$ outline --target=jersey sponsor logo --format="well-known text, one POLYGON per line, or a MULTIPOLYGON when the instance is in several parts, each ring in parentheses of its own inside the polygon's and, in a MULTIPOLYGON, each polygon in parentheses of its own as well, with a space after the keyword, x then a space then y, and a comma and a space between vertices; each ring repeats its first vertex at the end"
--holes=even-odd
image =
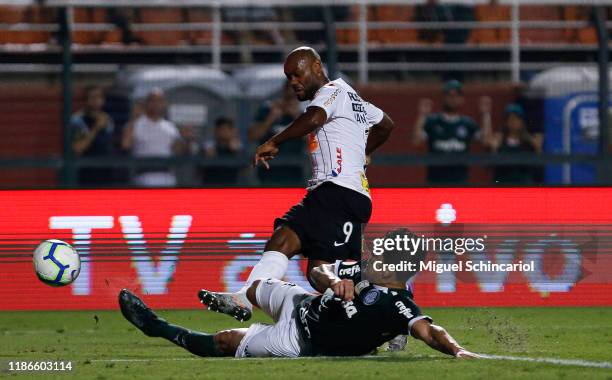
POLYGON ((396 308, 397 306, 399 310, 399 314, 403 315, 408 319, 413 318, 414 316, 409 308, 401 301, 397 301, 395 304, 396 308))
POLYGON ((339 87, 338 90, 337 88, 324 103, 324 107, 325 105, 326 107, 332 104, 336 99, 340 91, 339 87))
POLYGON ((367 122, 367 118, 365 114, 366 113, 356 113, 358 112, 354 113, 355 121, 359 123, 366 124, 367 122))
POLYGON ((380 297, 381 291, 377 289, 370 289, 363 295, 362 300, 362 301, 364 305, 372 305, 377 302, 380 297))
POLYGON ((328 308, 327 303, 333 299, 334 295, 333 291, 330 290, 332 289, 328 289, 328 291, 327 291, 323 294, 319 303, 319 311, 320 311, 324 308, 328 308))
POLYGON ((357 308, 354 306, 353 301, 344 301, 343 300, 342 305, 346 313, 348 319, 351 319, 357 312, 357 308))
POLYGON ((445 140, 437 140, 434 142, 434 146, 437 150, 445 152, 461 152, 465 151, 466 147, 466 143, 455 138, 445 140))
POLYGON ((337 243, 339 242, 334 241, 334 246, 337 247, 341 246, 345 244, 345 242, 337 243))
POLYGON ((457 132, 456 132, 459 137, 463 138, 467 137, 467 130, 464 126, 460 126, 459 128, 458 126, 457 132))
POLYGON ((337 165, 336 169, 332 169, 332 176, 336 177, 341 173, 342 169, 342 150, 340 147, 336 147, 336 163, 337 165))
POLYGON ((351 92, 347 92, 347 94, 349 98, 352 102, 363 102, 363 101, 357 93, 351 92))
POLYGON ((355 274, 360 273, 360 267, 358 263, 349 267, 340 269, 338 273, 339 276, 344 276, 353 277, 355 274))
POLYGON ((360 172, 361 183, 362 185, 362 189, 368 193, 370 193, 369 183, 366 176, 364 172, 360 172))
POLYGON ((352 103, 352 110, 355 112, 365 113, 366 112, 365 108, 362 103, 352 103))
POLYGON ((355 93, 351 92, 347 92, 347 94, 352 103, 351 102, 352 109, 354 113, 354 117, 356 122, 364 124, 367 124, 367 113, 365 108, 363 104, 363 100, 355 93))
POLYGON ((302 326, 307 335, 308 338, 312 337, 311 336, 310 329, 309 331, 307 320, 308 308, 302 305, 299 309, 299 315, 302 326))
POLYGON ((308 134, 308 148, 310 153, 312 153, 316 151, 319 146, 319 144, 315 132, 312 132, 308 134))

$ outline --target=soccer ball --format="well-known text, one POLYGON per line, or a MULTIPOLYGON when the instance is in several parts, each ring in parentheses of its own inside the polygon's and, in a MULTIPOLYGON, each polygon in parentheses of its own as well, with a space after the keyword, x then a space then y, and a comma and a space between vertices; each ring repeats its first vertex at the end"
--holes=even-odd
POLYGON ((79 275, 81 265, 79 256, 77 252, 71 245, 59 240, 51 239, 42 242, 36 249, 33 256, 34 269, 39 279, 47 285, 56 286, 64 286, 73 282, 79 275))

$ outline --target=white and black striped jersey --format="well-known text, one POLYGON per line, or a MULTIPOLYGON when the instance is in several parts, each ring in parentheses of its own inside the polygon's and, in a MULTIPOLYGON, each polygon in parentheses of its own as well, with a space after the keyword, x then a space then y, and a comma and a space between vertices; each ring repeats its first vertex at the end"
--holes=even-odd
POLYGON ((366 162, 365 149, 370 128, 381 121, 384 114, 379 108, 363 100, 351 86, 341 79, 337 79, 328 83, 319 89, 308 107, 320 107, 326 112, 327 118, 325 124, 309 134, 308 139, 313 171, 312 179, 308 183, 309 190, 325 182, 330 181, 339 185, 359 192, 369 197, 369 186, 364 169, 366 162))

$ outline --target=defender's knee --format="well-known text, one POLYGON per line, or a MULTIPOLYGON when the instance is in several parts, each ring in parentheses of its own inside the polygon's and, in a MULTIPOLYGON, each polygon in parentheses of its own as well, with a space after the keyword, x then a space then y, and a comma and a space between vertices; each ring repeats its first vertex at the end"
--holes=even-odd
POLYGON ((262 280, 255 280, 249 287, 247 290, 246 294, 248 301, 255 306, 260 307, 257 303, 256 296, 257 287, 258 287, 261 281, 262 280))
POLYGON ((241 341, 244 336, 244 332, 237 330, 223 330, 214 335, 214 341, 216 346, 219 351, 226 355, 234 355, 241 341))

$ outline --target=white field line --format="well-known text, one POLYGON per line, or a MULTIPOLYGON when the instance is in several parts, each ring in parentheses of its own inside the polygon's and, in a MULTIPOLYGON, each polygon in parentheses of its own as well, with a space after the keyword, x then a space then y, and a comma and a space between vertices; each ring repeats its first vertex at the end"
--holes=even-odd
MULTIPOLYGON (((539 358, 533 357, 521 357, 498 355, 479 354, 485 359, 489 360, 512 361, 517 361, 537 363, 542 363, 565 366, 574 366, 594 368, 608 368, 612 369, 612 362, 607 362, 589 361, 578 359, 539 358)), ((148 359, 97 359, 91 360, 92 363, 99 362, 115 362, 120 363, 124 362, 131 363, 158 361, 182 361, 241 360, 245 359, 240 359, 227 357, 219 358, 170 358, 148 359)), ((289 358, 250 358, 246 360, 258 359, 273 360, 332 360, 355 359, 381 359, 383 360, 390 356, 381 356, 372 355, 368 356, 346 357, 311 357, 289 358)), ((413 358, 422 358, 441 359, 444 357, 429 355, 425 356, 419 355, 413 358)))
POLYGON ((209 361, 248 360, 309 360, 313 359, 328 360, 351 359, 367 359, 384 358, 384 356, 357 356, 331 357, 319 356, 317 357, 309 356, 307 357, 299 357, 295 358, 285 357, 250 358, 221 357, 183 358, 170 358, 140 359, 93 359, 89 361, 93 363, 100 362, 116 362, 120 363, 125 362, 142 362, 165 361, 209 361))
POLYGON ((497 360, 530 362, 552 364, 556 365, 573 366, 577 366, 595 368, 608 368, 612 369, 612 362, 603 362, 589 361, 578 359, 568 359, 546 358, 519 357, 499 355, 493 355, 481 354, 484 359, 497 360))

